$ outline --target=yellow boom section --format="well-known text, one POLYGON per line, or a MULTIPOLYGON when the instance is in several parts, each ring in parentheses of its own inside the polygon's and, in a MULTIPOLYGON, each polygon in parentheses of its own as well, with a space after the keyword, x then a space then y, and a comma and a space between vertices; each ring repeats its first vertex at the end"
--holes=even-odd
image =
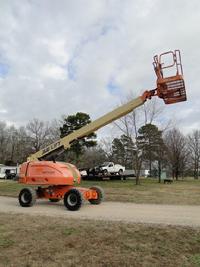
POLYGON ((49 156, 57 151, 59 151, 70 148, 70 143, 71 143, 75 140, 86 136, 108 124, 122 117, 141 105, 146 101, 143 97, 139 97, 123 105, 108 113, 96 120, 86 125, 79 129, 64 137, 41 150, 29 156, 27 160, 30 161, 35 161, 40 159, 44 159, 45 157, 49 156))

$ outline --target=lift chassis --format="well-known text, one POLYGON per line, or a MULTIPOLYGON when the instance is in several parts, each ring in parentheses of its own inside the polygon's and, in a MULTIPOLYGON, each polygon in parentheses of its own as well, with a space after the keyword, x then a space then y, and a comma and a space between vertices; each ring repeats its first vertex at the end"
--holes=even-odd
POLYGON ((19 204, 24 207, 29 207, 33 205, 37 199, 47 199, 52 202, 57 202, 63 199, 65 207, 72 211, 78 210, 81 206, 84 200, 88 201, 92 204, 100 204, 104 197, 103 190, 99 187, 95 186, 88 188, 76 187, 76 185, 81 183, 81 176, 77 168, 73 165, 69 163, 59 162, 55 162, 55 158, 65 150, 69 148, 72 142, 83 137, 87 136, 97 130, 131 112, 138 107, 144 104, 146 100, 151 99, 154 95, 164 100, 165 104, 171 104, 186 101, 186 95, 180 51, 176 50, 174 51, 170 51, 154 57, 153 67, 157 76, 156 88, 152 90, 147 90, 140 96, 106 114, 98 119, 77 130, 35 153, 35 154, 29 156, 26 162, 21 165, 19 177, 19 183, 35 186, 22 189, 19 195, 19 204), (165 62, 166 57, 170 58, 169 64, 165 62), (166 74, 170 71, 170 76, 166 74))
POLYGON ((90 188, 75 187, 75 185, 80 184, 81 180, 81 177, 79 172, 75 166, 71 164, 62 162, 43 161, 31 162, 26 162, 21 165, 19 182, 28 185, 37 186, 37 188, 28 187, 21 190, 19 197, 19 202, 21 206, 25 207, 29 207, 33 205, 37 199, 47 199, 52 202, 57 202, 63 199, 66 208, 72 211, 78 210, 81 206, 84 200, 88 200, 92 204, 100 204, 104 197, 103 191, 100 187, 94 186, 90 188))

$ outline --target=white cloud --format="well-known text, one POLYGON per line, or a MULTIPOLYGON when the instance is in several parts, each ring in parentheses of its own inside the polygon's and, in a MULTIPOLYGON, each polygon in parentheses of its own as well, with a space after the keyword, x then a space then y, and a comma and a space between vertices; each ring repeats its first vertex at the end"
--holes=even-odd
POLYGON ((66 79, 66 74, 67 76, 65 69, 59 66, 51 64, 47 64, 43 66, 40 73, 42 73, 40 74, 46 78, 53 79, 62 80, 66 79))
POLYGON ((45 47, 46 46, 49 52, 50 56, 52 56, 54 61, 58 63, 59 64, 63 64, 61 65, 67 64, 69 57, 67 50, 67 45, 65 40, 63 39, 57 39, 53 40, 45 39, 43 40, 39 39, 38 41, 40 46, 42 43, 45 47))
POLYGON ((4 113, 3 114, 7 113, 7 110, 5 109, 0 109, 0 113, 4 113))
POLYGON ((79 111, 88 112, 94 119, 111 110, 120 102, 121 98, 132 92, 137 96, 144 90, 154 88, 156 78, 151 64, 153 55, 164 51, 179 48, 182 52, 183 65, 188 92, 188 102, 177 105, 166 106, 163 119, 171 119, 176 114, 177 120, 184 131, 196 127, 200 127, 199 119, 200 113, 198 94, 200 83, 198 78, 200 53, 199 49, 200 43, 199 27, 200 19, 199 14, 200 4, 198 0, 189 1, 185 0, 169 1, 148 0, 142 1, 103 0, 91 1, 87 0, 67 1, 55 1, 51 0, 45 1, 8 1, 1 2, 0 17, 0 64, 5 64, 9 66, 7 74, 0 78, 0 89, 1 93, 0 108, 8 113, 1 113, 1 119, 8 121, 13 121, 18 124, 22 124, 35 117, 46 120, 50 120, 63 114, 75 113, 79 111), (119 90, 114 92, 107 87, 112 80, 119 90))

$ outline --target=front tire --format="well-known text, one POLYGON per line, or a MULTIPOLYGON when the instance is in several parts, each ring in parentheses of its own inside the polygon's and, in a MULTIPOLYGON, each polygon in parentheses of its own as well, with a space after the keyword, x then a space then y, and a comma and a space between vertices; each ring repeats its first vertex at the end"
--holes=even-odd
POLYGON ((31 188, 25 188, 21 190, 18 197, 19 203, 22 207, 30 207, 34 205, 35 204, 37 195, 36 196, 36 191, 31 188))
POLYGON ((64 204, 67 209, 71 211, 75 211, 80 209, 81 206, 83 201, 81 192, 78 190, 74 188, 75 189, 72 189, 65 193, 64 198, 64 204))
POLYGON ((89 189, 93 190, 97 192, 97 199, 89 199, 89 202, 94 205, 98 205, 99 204, 103 201, 104 197, 104 192, 102 188, 98 186, 94 186, 89 189))

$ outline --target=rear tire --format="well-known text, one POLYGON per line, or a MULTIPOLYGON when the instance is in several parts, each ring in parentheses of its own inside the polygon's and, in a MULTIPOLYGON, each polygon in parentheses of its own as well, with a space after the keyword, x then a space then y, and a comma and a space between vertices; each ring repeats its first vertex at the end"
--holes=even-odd
POLYGON ((121 177, 123 174, 123 170, 121 168, 118 173, 121 177))
POLYGON ((102 188, 98 186, 94 186, 89 189, 91 189, 96 191, 97 193, 97 199, 89 199, 89 202, 94 205, 98 205, 99 204, 103 201, 104 197, 104 192, 102 188))
POLYGON ((71 211, 75 211, 80 209, 81 206, 83 201, 81 192, 78 190, 74 188, 75 189, 72 189, 65 193, 64 198, 64 204, 67 209, 71 211))
POLYGON ((34 205, 36 201, 37 195, 36 196, 36 191, 34 189, 30 188, 25 188, 21 190, 18 197, 19 203, 22 207, 30 207, 34 205))
POLYGON ((49 199, 50 202, 55 203, 60 201, 60 199, 55 199, 51 198, 53 199, 49 199))

